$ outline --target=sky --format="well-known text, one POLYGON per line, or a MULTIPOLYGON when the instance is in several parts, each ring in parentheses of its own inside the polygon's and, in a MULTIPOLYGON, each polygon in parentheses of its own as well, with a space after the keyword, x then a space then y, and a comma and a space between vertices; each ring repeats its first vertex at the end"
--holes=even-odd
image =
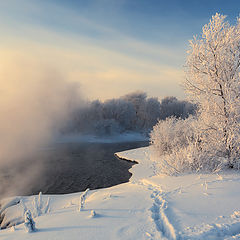
POLYGON ((189 40, 196 34, 200 35, 202 27, 217 12, 228 16, 227 20, 233 23, 239 15, 240 1, 236 0, 223 1, 209 0, 170 0, 166 1, 160 0, 32 0, 1 0, 0 5, 0 68, 1 84, 6 84, 9 70, 12 74, 21 72, 27 77, 33 77, 32 68, 36 75, 49 72, 55 72, 57 76, 71 82, 78 82, 83 95, 88 99, 99 99, 103 100, 120 96, 135 91, 146 91, 148 95, 161 98, 167 96, 175 96, 181 99, 185 97, 181 83, 184 79, 184 67, 189 40))

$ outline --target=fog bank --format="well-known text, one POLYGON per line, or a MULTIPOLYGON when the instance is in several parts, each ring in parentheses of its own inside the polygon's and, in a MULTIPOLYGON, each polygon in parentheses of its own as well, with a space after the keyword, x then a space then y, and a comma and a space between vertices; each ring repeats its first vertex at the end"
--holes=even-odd
POLYGON ((6 187, 1 179, 0 193, 0 197, 8 191, 12 194, 22 193, 22 188, 26 188, 26 193, 30 184, 40 174, 41 166, 41 159, 37 156, 41 147, 48 144, 61 126, 63 122, 66 122, 68 117, 75 106, 76 102, 80 103, 79 90, 76 84, 65 82, 62 75, 49 66, 43 65, 35 59, 28 59, 23 56, 19 57, 10 56, 9 58, 0 60, 0 92, 1 96, 0 107, 0 178, 4 177, 8 179, 6 187))

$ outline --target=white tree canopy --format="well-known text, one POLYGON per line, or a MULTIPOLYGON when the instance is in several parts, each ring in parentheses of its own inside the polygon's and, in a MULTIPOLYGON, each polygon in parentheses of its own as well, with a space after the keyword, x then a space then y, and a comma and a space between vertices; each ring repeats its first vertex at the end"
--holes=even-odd
POLYGON ((185 84, 185 88, 190 98, 199 105, 199 123, 201 123, 202 133, 202 138, 207 137, 206 141, 211 142, 213 148, 225 154, 228 158, 235 158, 239 151, 238 143, 239 137, 239 129, 240 85, 239 71, 240 63, 240 21, 238 18, 236 25, 231 25, 225 20, 226 16, 221 15, 217 13, 212 18, 209 23, 204 26, 200 37, 195 37, 190 43, 190 49, 188 53, 187 64, 187 78, 185 84))

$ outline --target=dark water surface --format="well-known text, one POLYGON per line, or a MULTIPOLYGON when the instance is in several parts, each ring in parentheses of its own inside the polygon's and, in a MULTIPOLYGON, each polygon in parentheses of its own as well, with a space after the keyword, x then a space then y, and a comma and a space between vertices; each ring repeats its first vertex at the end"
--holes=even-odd
POLYGON ((132 149, 149 145, 147 141, 140 141, 138 142, 106 143, 65 143, 57 144, 52 148, 45 151, 45 161, 42 179, 38 181, 38 185, 35 189, 33 188, 32 193, 37 193, 41 190, 43 193, 54 194, 71 193, 85 190, 87 188, 94 189, 108 187, 122 183, 127 182, 131 176, 131 175, 128 171, 134 163, 127 161, 117 159, 113 154, 116 152, 132 149))

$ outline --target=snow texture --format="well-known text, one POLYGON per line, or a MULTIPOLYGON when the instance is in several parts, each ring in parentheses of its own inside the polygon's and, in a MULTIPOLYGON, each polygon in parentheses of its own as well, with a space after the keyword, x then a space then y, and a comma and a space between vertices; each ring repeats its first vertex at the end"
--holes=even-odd
MULTIPOLYGON (((24 230, 24 224, 17 225, 13 228, 4 229, 0 231, 0 239, 17 239, 21 240, 34 239, 96 239, 101 240, 120 239, 129 240, 138 239, 142 240, 171 239, 240 239, 240 194, 238 190, 240 186, 240 176, 238 172, 234 171, 215 174, 192 174, 176 176, 155 175, 155 164, 150 159, 150 146, 118 153, 115 154, 120 158, 138 162, 131 170, 133 175, 129 182, 105 189, 90 190, 84 204, 84 211, 78 212, 80 196, 85 193, 78 193, 62 195, 41 195, 42 206, 48 205, 49 211, 43 211, 41 215, 34 219, 38 228, 33 234, 27 234, 24 230)), ((25 213, 21 201, 28 210, 34 211, 33 199, 39 199, 39 196, 10 198, 2 201, 1 205, 5 206, 3 211, 5 223, 17 223, 25 213)))

